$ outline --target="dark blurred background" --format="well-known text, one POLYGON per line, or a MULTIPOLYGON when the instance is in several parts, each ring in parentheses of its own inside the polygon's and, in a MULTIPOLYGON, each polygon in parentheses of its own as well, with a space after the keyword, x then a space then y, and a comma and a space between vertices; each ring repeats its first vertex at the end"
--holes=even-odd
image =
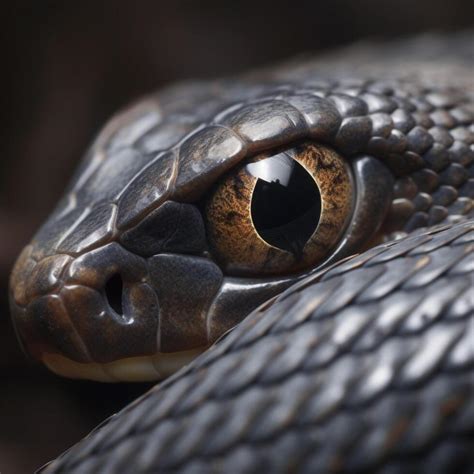
POLYGON ((267 64, 305 52, 317 52, 367 38, 377 40, 429 31, 455 31, 473 26, 474 10, 473 0, 403 0, 383 2, 379 0, 352 0, 272 2, 174 1, 135 1, 55 2, 43 0, 1 7, 0 146, 0 473, 5 474, 29 472, 58 454, 89 431, 98 422, 123 406, 147 387, 143 385, 109 385, 63 380, 28 362, 18 348, 9 320, 7 297, 8 274, 15 258, 54 205, 81 154, 101 125, 115 110, 140 95, 175 80, 194 77, 213 77, 267 64))

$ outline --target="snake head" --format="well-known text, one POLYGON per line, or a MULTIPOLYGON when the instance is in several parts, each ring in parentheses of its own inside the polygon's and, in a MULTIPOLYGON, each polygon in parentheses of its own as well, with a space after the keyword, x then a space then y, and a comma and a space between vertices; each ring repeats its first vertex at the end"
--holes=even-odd
POLYGON ((291 278, 243 279, 226 277, 217 263, 210 258, 203 217, 195 201, 216 178, 244 158, 249 149, 245 141, 230 129, 222 126, 212 126, 196 132, 177 146, 190 131, 200 127, 199 110, 193 109, 196 122, 191 122, 188 115, 174 107, 172 113, 152 97, 113 119, 98 137, 85 157, 60 203, 18 258, 11 277, 10 290, 11 310, 17 334, 26 352, 60 375, 109 381, 122 380, 155 380, 175 371, 236 323, 255 306, 288 286, 291 278))
MULTIPOLYGON (((10 296, 13 321, 24 350, 60 375, 109 381, 158 379, 173 372, 242 320, 249 312, 296 281, 387 236, 392 231, 424 224, 409 214, 418 191, 430 191, 432 172, 423 174, 423 155, 433 143, 423 128, 423 114, 413 115, 398 107, 413 91, 404 91, 400 99, 389 86, 368 81, 352 83, 319 82, 310 84, 305 76, 286 82, 229 81, 194 83, 171 88, 142 101, 113 118, 91 146, 59 204, 18 259, 11 277, 10 296), (256 186, 263 175, 251 175, 248 170, 263 169, 258 163, 277 154, 279 163, 298 160, 314 178, 321 197, 319 221, 311 228, 292 254, 292 241, 280 247, 258 235, 248 199, 256 189, 274 189, 256 186), (409 173, 418 173, 418 179, 406 182, 409 173), (393 224, 391 229, 384 227, 387 220, 393 224), (208 198, 220 192, 218 200, 208 198)), ((287 225, 285 239, 291 234, 287 225)))

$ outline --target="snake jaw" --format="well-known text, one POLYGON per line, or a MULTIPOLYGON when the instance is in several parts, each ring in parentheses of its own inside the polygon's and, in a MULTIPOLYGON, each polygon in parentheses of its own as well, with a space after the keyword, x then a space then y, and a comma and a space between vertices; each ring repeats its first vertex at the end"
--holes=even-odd
POLYGON ((156 380, 167 376, 191 360, 256 306, 289 286, 294 278, 248 281, 237 278, 225 278, 217 265, 206 257, 166 254, 153 255, 148 258, 139 257, 115 242, 103 246, 74 257, 62 254, 56 254, 39 257, 41 251, 34 240, 20 256, 13 271, 10 284, 12 318, 24 351, 59 375, 103 381, 123 381, 156 380))
MULTIPOLYGON (((12 273, 10 284, 11 313, 15 328, 24 350, 36 360, 42 362, 55 373, 69 377, 108 381, 156 380, 167 376, 189 361, 260 303, 280 292, 291 284, 295 278, 275 278, 267 280, 248 280, 225 277, 213 261, 204 257, 163 253, 141 257, 117 242, 101 245, 77 255, 58 253, 52 245, 48 248, 40 233, 20 256, 12 273)), ((140 239, 131 239, 137 245, 142 245, 140 239)))
POLYGON ((160 380, 172 374, 187 364, 207 348, 205 347, 171 353, 158 353, 154 355, 124 358, 108 363, 97 363, 95 362, 83 363, 72 360, 59 354, 44 353, 41 360, 50 370, 58 375, 70 378, 84 379, 102 382, 134 382, 153 381, 160 380))

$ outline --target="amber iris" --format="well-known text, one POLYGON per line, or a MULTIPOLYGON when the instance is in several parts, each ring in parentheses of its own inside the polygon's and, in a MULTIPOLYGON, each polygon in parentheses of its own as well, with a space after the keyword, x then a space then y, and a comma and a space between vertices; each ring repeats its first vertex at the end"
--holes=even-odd
POLYGON ((297 257, 301 257, 304 246, 316 229, 318 224, 321 210, 321 196, 315 181, 301 164, 282 153, 256 163, 249 164, 247 168, 258 180, 253 191, 251 207, 252 220, 259 235, 270 245, 292 253, 297 257))
POLYGON ((342 157, 328 147, 308 142, 285 150, 271 151, 252 157, 221 178, 208 198, 205 210, 205 218, 209 245, 212 256, 228 275, 256 275, 293 273, 315 268, 329 256, 343 234, 351 214, 353 197, 352 180, 348 164, 342 157))

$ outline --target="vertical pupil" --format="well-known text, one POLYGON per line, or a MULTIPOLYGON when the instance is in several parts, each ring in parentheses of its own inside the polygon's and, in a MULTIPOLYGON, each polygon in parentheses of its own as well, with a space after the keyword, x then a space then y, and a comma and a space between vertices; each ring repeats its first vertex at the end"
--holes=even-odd
POLYGON ((256 163, 249 164, 247 168, 251 174, 259 178, 253 192, 251 207, 251 214, 254 225, 261 238, 271 245, 290 252, 297 257, 301 256, 304 246, 316 229, 319 221, 321 209, 321 198, 319 190, 314 180, 302 165, 284 154, 280 154, 256 163))

